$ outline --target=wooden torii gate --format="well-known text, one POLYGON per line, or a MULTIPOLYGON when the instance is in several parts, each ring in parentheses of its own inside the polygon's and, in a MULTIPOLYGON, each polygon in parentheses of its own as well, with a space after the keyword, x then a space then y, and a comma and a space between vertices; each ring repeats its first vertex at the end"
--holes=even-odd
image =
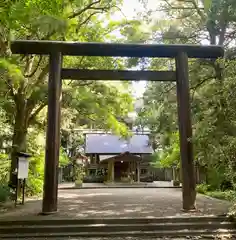
POLYGON ((49 214, 57 211, 58 187, 58 170, 60 139, 60 108, 62 85, 62 79, 87 80, 140 80, 163 81, 176 81, 177 89, 178 112, 182 174, 182 188, 183 210, 188 211, 195 209, 196 189, 193 152, 192 143, 192 133, 190 107, 189 90, 188 58, 195 58, 216 59, 224 55, 224 48, 220 46, 184 45, 169 45, 147 44, 131 44, 109 43, 90 43, 70 42, 48 41, 36 41, 24 40, 22 41, 13 41, 11 45, 11 50, 13 54, 28 54, 49 55, 49 71, 48 94, 48 111, 46 145, 44 187, 44 191, 42 209, 42 214, 49 214), (63 56, 93 56, 116 57, 148 57, 175 58, 176 62, 176 71, 134 71, 112 70, 98 70, 66 69, 62 67, 63 56))

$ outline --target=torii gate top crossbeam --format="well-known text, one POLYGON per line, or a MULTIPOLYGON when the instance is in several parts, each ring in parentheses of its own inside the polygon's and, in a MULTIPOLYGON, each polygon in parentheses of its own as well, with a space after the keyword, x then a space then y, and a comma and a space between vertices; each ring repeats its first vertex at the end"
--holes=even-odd
POLYGON ((175 45, 153 44, 133 44, 111 43, 96 43, 74 42, 53 41, 31 40, 20 40, 18 41, 13 41, 11 45, 12 53, 17 54, 34 54, 45 55, 49 54, 53 52, 60 52, 64 55, 77 56, 103 56, 126 57, 153 57, 174 58, 181 52, 186 52, 189 58, 211 58, 215 59, 224 56, 224 50, 222 46, 190 45, 175 45))

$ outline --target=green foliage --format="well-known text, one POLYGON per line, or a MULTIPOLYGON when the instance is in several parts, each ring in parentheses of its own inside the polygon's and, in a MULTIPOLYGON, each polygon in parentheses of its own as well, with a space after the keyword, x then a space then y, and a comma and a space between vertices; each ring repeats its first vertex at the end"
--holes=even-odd
POLYGON ((75 175, 76 173, 75 178, 75 183, 77 184, 81 184, 83 181, 84 175, 85 177, 84 167, 80 165, 76 165, 75 170, 75 175))
POLYGON ((211 197, 223 200, 231 201, 235 201, 236 199, 236 192, 231 190, 227 191, 224 192, 218 191, 208 192, 207 195, 211 197))
MULTIPOLYGON (((29 176, 27 180, 26 194, 32 196, 41 194, 43 190, 44 172, 45 152, 44 154, 45 142, 44 134, 40 131, 33 129, 31 129, 30 134, 28 140, 28 146, 29 152, 33 155, 30 159, 29 166, 29 176)), ((69 163, 69 159, 67 155, 63 149, 62 148, 60 149, 59 166, 62 167, 69 163)))
POLYGON ((201 184, 197 185, 196 189, 198 193, 204 194, 211 197, 223 200, 231 201, 235 201, 236 199, 236 192, 233 190, 229 190, 225 191, 217 190, 214 191, 213 189, 215 189, 210 185, 204 184, 201 184))
POLYGON ((8 175, 10 166, 10 162, 7 154, 1 154, 0 152, 0 185, 5 185, 7 183, 8 179, 8 175))
POLYGON ((59 164, 59 168, 60 167, 66 166, 69 162, 70 161, 69 158, 64 149, 60 148, 59 164))
POLYGON ((30 174, 27 180, 26 189, 26 194, 27 196, 31 196, 40 195, 42 193, 43 189, 43 179, 39 178, 35 178, 32 174, 30 174))
MULTIPOLYGON (((111 32, 118 30, 124 32, 131 31, 132 27, 141 25, 136 21, 114 21, 109 18, 123 1, 106 0, 96 1, 84 0, 80 1, 74 0, 70 1, 54 0, 50 1, 42 0, 21 0, 17 1, 6 1, 0 5, 0 152, 12 153, 12 169, 16 166, 15 151, 25 151, 32 154, 29 165, 29 177, 27 181, 27 195, 39 194, 43 188, 45 134, 43 133, 45 129, 47 113, 46 109, 48 93, 48 57, 30 56, 20 56, 12 55, 10 49, 10 42, 14 40, 25 39, 33 40, 37 39, 46 40, 60 40, 90 42, 104 42, 112 40, 118 41, 111 32)), ((86 81, 73 81, 67 80, 63 81, 63 89, 61 125, 63 129, 70 129, 82 127, 87 128, 101 128, 108 129, 123 136, 127 136, 127 126, 122 121, 132 109, 133 100, 131 94, 129 82, 115 82, 102 81, 96 82, 88 80, 86 81)), ((64 57, 63 62, 64 66, 69 68, 108 69, 124 69, 125 61, 119 58, 85 57, 64 57)), ((60 148, 60 168, 66 165, 70 162, 65 151, 60 148)), ((8 177, 7 168, 4 168, 0 174, 5 182, 8 177)), ((76 153, 78 141, 74 141, 73 146, 68 146, 76 153)))
POLYGON ((196 189, 198 193, 205 194, 210 190, 210 185, 204 184, 201 184, 197 185, 196 189))
POLYGON ((128 112, 132 110, 132 98, 130 97, 130 93, 125 90, 123 84, 119 84, 115 85, 110 82, 100 82, 92 83, 87 86, 78 86, 75 81, 70 88, 65 88, 64 102, 64 107, 68 107, 75 110, 74 113, 75 113, 71 121, 76 124, 80 123, 84 125, 92 125, 102 129, 110 129, 114 132, 121 135, 125 135, 127 133, 127 129, 126 125, 117 119, 127 116, 128 112))
POLYGON ((204 9, 206 12, 209 11, 212 5, 212 0, 203 0, 204 9))
POLYGON ((10 192, 10 188, 6 185, 0 185, 0 203, 6 202, 10 197, 11 193, 10 192))
POLYGON ((154 162, 154 166, 162 168, 168 168, 175 167, 180 168, 180 154, 179 139, 179 135, 177 131, 169 136, 168 137, 169 145, 163 145, 163 148, 155 152, 152 156, 152 161, 154 162))
POLYGON ((43 150, 41 153, 37 154, 37 153, 30 159, 29 166, 29 174, 28 178, 26 182, 27 183, 26 188, 26 194, 30 196, 37 195, 39 195, 43 190, 44 171, 44 159, 45 159, 43 150))
MULTIPOLYGON (((47 1, 22 1, 12 2, 2 7, 2 14, 0 18, 2 24, 2 49, 7 50, 2 52, 2 57, 0 63, 0 70, 4 72, 1 91, 8 98, 3 107, 12 123, 16 122, 15 126, 20 125, 23 133, 22 134, 17 126, 14 130, 20 132, 14 134, 15 139, 12 139, 18 150, 22 151, 26 150, 26 144, 17 142, 18 141, 24 141, 24 136, 18 137, 18 135, 26 134, 28 127, 37 125, 42 128, 44 119, 45 121, 46 114, 42 112, 47 103, 47 79, 48 59, 45 57, 40 58, 36 56, 22 58, 6 55, 10 39, 8 35, 13 34, 15 39, 48 39, 82 41, 95 41, 99 42, 108 40, 110 33, 117 29, 125 28, 127 24, 122 21, 109 21, 109 15, 113 12, 113 8, 121 2, 119 1, 68 1, 53 0, 48 5, 47 1), (105 18, 107 23, 103 25, 105 18), (10 100, 12 104, 8 104, 10 100), (42 113, 43 116, 38 115, 42 113)), ((119 134, 123 135, 127 134, 127 127, 117 119, 126 116, 128 111, 132 108, 132 99, 127 89, 128 83, 118 83, 116 87, 110 82, 95 82, 89 81, 63 81, 63 95, 62 124, 66 127, 75 127, 80 126, 80 121, 84 121, 87 126, 96 125, 95 127, 110 129, 119 134)), ((103 58, 99 57, 95 58, 83 57, 84 58, 65 57, 63 63, 66 67, 85 68, 100 68, 107 69, 124 67, 124 61, 117 58, 103 58)))
MULTIPOLYGON (((236 89, 235 80, 235 30, 236 17, 235 19, 236 5, 236 1, 207 1, 177 1, 165 0, 158 3, 150 10, 144 14, 151 23, 152 13, 161 8, 164 10, 168 20, 158 20, 159 25, 152 29, 152 41, 170 44, 170 43, 193 44, 206 43, 214 45, 223 45, 225 48, 225 60, 220 59, 214 62, 207 60, 189 60, 190 94, 192 116, 193 136, 192 140, 194 148, 194 160, 197 165, 206 169, 206 180, 211 189, 200 186, 199 189, 200 192, 219 190, 224 182, 230 182, 235 191, 236 177, 235 173, 236 168, 235 159, 236 132, 235 89, 236 89)), ((178 124, 176 87, 173 83, 149 82, 144 95, 144 107, 139 114, 138 123, 154 132, 152 139, 152 144, 156 150, 154 157, 154 165, 164 167, 176 165, 179 167, 180 160, 179 143, 177 134, 178 130, 178 124)), ((153 70, 174 70, 175 66, 173 60, 159 59, 153 59, 146 64, 146 68, 153 70)), ((225 198, 230 198, 227 194, 232 194, 227 191, 225 198)), ((212 194, 217 196, 218 192, 212 194)))
POLYGON ((9 159, 7 154, 1 154, 0 152, 0 203, 5 202, 10 198, 10 190, 8 186, 9 173, 10 163, 9 159))

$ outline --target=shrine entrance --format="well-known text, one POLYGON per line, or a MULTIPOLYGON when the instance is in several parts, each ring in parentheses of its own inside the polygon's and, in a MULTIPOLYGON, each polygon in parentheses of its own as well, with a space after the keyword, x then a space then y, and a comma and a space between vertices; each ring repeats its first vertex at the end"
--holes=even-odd
POLYGON ((49 55, 48 109, 45 163, 44 190, 42 209, 42 214, 49 214, 57 211, 58 203, 58 169, 60 141, 60 108, 62 85, 62 79, 87 80, 134 80, 167 81, 176 82, 179 126, 180 144, 182 175, 182 191, 183 209, 187 211, 195 209, 196 192, 195 173, 192 143, 192 132, 190 110, 189 87, 188 64, 188 58, 199 58, 216 59, 224 56, 224 49, 219 46, 185 45, 169 45, 147 44, 131 44, 109 43, 89 43, 69 42, 47 41, 36 41, 25 40, 21 41, 13 41, 11 45, 11 50, 13 54, 28 54, 49 55), (90 56, 113 57, 145 57, 174 58, 176 62, 176 71, 134 71, 112 70, 100 70, 68 69, 62 68, 63 56, 90 56))
POLYGON ((115 161, 114 168, 114 180, 117 182, 121 182, 123 178, 128 178, 129 163, 128 162, 118 161, 116 163, 115 161))

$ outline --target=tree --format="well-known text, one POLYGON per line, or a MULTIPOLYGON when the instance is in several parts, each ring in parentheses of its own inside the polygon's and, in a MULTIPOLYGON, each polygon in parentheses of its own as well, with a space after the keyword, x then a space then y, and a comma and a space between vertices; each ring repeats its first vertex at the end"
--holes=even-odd
MULTIPOLYGON (((30 0, 26 1, 21 0, 17 1, 7 1, 0 9, 1 13, 0 20, 0 36, 1 56, 0 65, 3 81, 1 81, 1 93, 5 97, 3 108, 7 114, 8 121, 13 127, 11 172, 16 168, 16 151, 26 151, 26 139, 29 126, 40 122, 38 120, 40 114, 47 104, 47 91, 48 61, 47 57, 42 57, 29 55, 25 56, 14 56, 10 54, 10 40, 15 39, 67 40, 80 41, 104 41, 108 34, 118 27, 121 27, 120 23, 110 21, 106 25, 102 24, 104 17, 108 18, 112 11, 117 10, 116 7, 120 2, 116 1, 100 0, 94 1, 89 0, 79 1, 63 1, 59 0, 47 1, 30 0)), ((74 109, 74 119, 80 114, 84 117, 87 113, 92 116, 91 121, 99 119, 99 116, 104 116, 102 120, 108 128, 115 125, 117 132, 125 132, 125 126, 117 121, 116 115, 121 114, 125 114, 131 107, 131 99, 128 92, 120 94, 118 89, 110 86, 102 82, 96 83, 89 81, 84 82, 80 81, 73 83, 66 81, 63 86, 63 96, 65 100, 62 106, 68 109, 74 109), (122 106, 120 104, 122 99, 126 101, 122 106), (109 111, 105 111, 104 106, 108 107, 109 111), (111 96, 109 91, 116 95, 111 96), (92 105, 94 112, 90 109, 92 105), (105 94, 102 98, 101 94, 105 94)), ((100 67, 111 68, 114 64, 118 67, 122 66, 123 62, 112 58, 64 58, 64 65, 72 67, 89 68, 100 67)), ((41 126, 46 122, 44 121, 41 126)))
MULTIPOLYGON (((194 60, 189 61, 192 107, 193 128, 194 134, 193 140, 194 144, 195 159, 196 163, 207 168, 208 183, 214 186, 214 188, 220 188, 223 181, 230 181, 234 186, 235 178, 232 169, 235 169, 234 160, 235 149, 232 146, 235 140, 235 124, 233 120, 235 115, 232 93, 235 89, 235 68, 232 68, 235 56, 235 15, 236 5, 235 1, 214 0, 212 1, 198 1, 194 0, 188 1, 164 0, 156 7, 158 8, 148 12, 148 16, 153 17, 152 13, 161 10, 168 16, 168 20, 159 20, 157 26, 153 30, 153 41, 165 43, 192 43, 196 44, 203 43, 223 45, 226 51, 224 61, 194 60)), ((177 117, 176 112, 176 99, 175 86, 170 84, 163 85, 162 83, 149 83, 144 97, 145 101, 144 111, 147 126, 156 132, 154 139, 157 138, 162 149, 160 155, 165 157, 157 160, 160 161, 167 159, 163 152, 168 154, 170 160, 173 152, 168 149, 175 150, 175 142, 171 142, 171 135, 178 130, 176 122, 177 117)), ((158 66, 156 60, 149 62, 149 68, 158 66)), ((166 69, 172 66, 173 62, 167 61, 166 69)), ((162 60, 161 68, 166 63, 162 60)), ((154 24, 158 22, 155 19, 154 24)))

